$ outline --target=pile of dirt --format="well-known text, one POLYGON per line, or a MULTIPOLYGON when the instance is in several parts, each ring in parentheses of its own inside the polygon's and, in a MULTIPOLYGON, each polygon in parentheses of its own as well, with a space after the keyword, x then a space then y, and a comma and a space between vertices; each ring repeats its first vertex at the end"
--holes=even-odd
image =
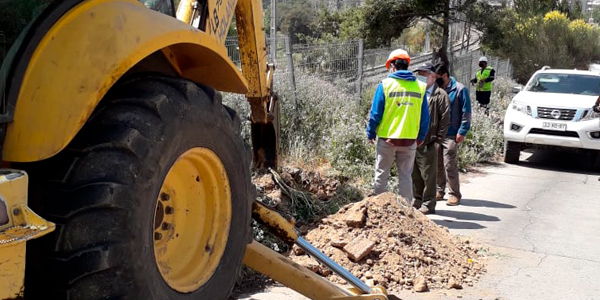
MULTIPOLYGON (((362 201, 345 206, 336 214, 322 220, 304 238, 366 283, 381 285, 392 291, 404 289, 413 289, 420 292, 428 290, 449 288, 460 289, 465 285, 472 286, 486 270, 481 258, 477 253, 479 249, 468 241, 451 235, 446 228, 441 227, 413 208, 402 198, 390 193, 386 193, 378 196, 367 198, 362 201)), ((290 255, 293 260, 336 283, 345 283, 342 279, 295 247, 290 255)))

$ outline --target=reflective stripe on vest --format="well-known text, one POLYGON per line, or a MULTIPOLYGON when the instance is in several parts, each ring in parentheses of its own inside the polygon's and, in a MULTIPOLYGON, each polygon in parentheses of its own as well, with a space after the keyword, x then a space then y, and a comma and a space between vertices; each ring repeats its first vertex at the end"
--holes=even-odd
MULTIPOLYGON (((476 78, 479 83, 480 80, 484 80, 488 78, 489 78, 492 68, 493 67, 488 66, 484 69, 479 69, 476 74, 476 78)), ((476 91, 491 91, 492 89, 492 82, 485 82, 481 88, 478 83, 476 86, 476 91)))
POLYGON ((377 135, 382 138, 403 139, 416 139, 419 133, 421 113, 421 109, 426 91, 426 84, 416 81, 410 81, 391 78, 387 78, 382 81, 383 90, 385 97, 385 107, 382 119, 377 129, 377 135))

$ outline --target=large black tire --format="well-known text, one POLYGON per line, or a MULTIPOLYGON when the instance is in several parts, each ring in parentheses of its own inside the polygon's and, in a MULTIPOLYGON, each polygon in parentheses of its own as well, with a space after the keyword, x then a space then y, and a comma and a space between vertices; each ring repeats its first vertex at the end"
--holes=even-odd
POLYGON ((222 105, 220 94, 211 89, 185 80, 168 78, 155 75, 146 75, 121 81, 109 93, 68 147, 53 158, 24 166, 30 173, 30 204, 34 210, 57 225, 56 232, 30 243, 27 248, 26 299, 202 299, 211 300, 226 299, 233 288, 250 235, 250 212, 253 192, 250 180, 249 154, 239 134, 240 122, 234 111, 222 105), (217 154, 225 167, 231 188, 232 208, 232 220, 226 248, 217 270, 207 283, 191 293, 178 293, 167 285, 156 266, 153 248, 153 222, 159 190, 165 177, 175 160, 187 150, 195 147, 205 147, 217 154))
POLYGON ((517 142, 513 142, 505 141, 504 148, 504 162, 507 163, 511 164, 515 164, 519 163, 521 147, 521 144, 517 142))

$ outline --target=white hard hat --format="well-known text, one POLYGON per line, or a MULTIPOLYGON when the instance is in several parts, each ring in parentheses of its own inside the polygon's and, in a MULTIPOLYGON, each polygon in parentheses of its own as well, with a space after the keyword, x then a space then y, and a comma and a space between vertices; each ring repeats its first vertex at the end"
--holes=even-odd
POLYGON ((487 57, 483 56, 481 58, 480 56, 479 62, 488 62, 487 57))

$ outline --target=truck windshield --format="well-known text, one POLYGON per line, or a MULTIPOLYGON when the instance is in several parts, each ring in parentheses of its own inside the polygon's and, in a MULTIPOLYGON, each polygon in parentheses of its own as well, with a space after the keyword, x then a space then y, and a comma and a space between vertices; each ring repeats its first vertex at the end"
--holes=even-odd
POLYGON ((600 95, 600 76, 576 74, 562 74, 543 73, 535 75, 524 90, 534 92, 557 93, 564 94, 591 95, 595 96, 600 95))
POLYGON ((22 32, 27 26, 31 22, 53 1, 51 0, 0 0, 0 65, 3 64, 9 50, 22 32))

